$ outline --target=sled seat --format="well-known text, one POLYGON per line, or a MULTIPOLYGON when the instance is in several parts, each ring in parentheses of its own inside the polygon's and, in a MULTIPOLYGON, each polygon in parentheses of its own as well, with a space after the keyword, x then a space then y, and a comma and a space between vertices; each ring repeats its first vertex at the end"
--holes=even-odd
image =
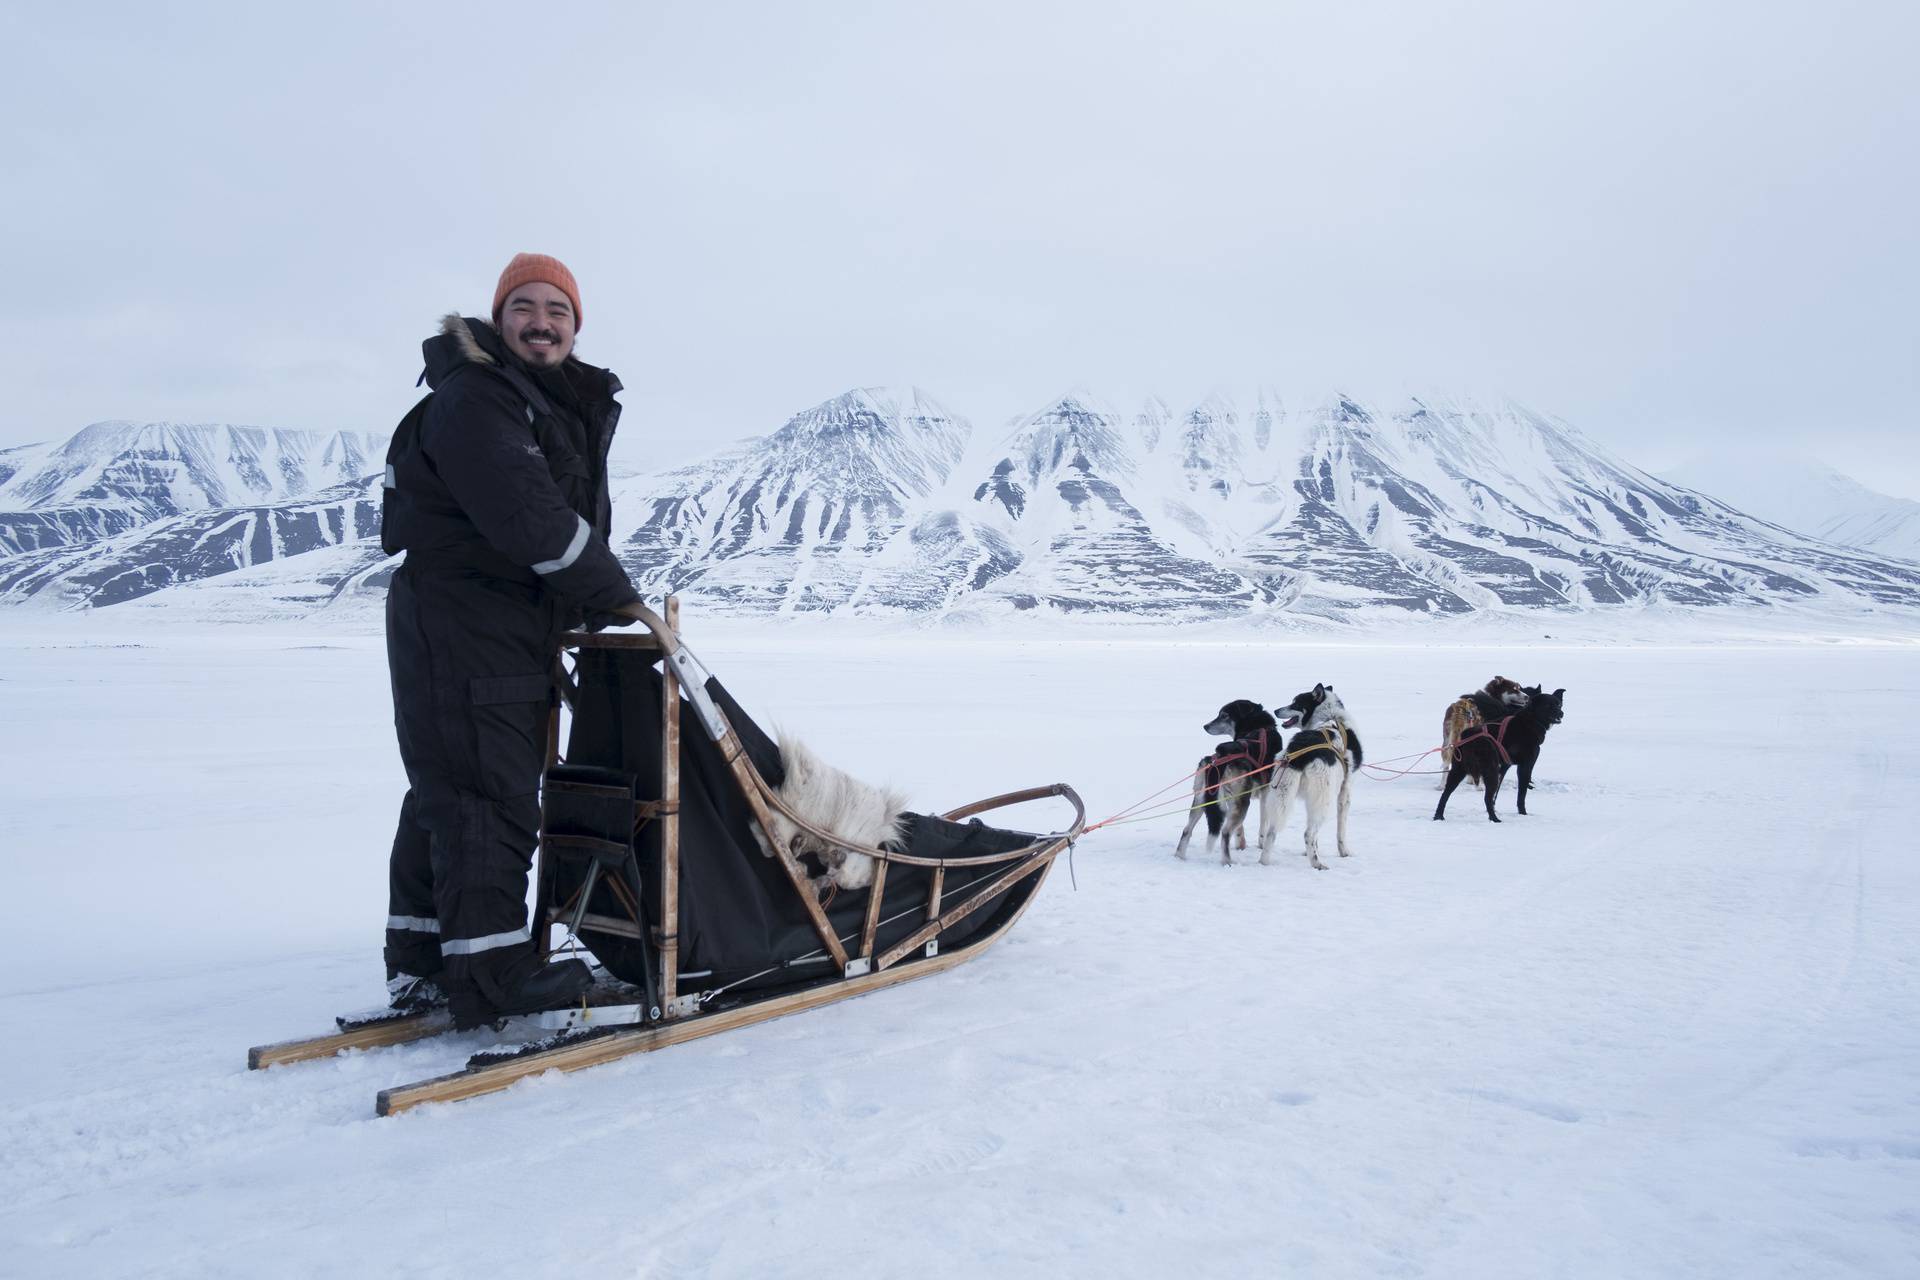
POLYGON ((602 912, 591 917, 596 930, 629 940, 638 961, 633 971, 646 991, 649 1007, 657 1005, 653 954, 645 922, 643 882, 637 855, 636 834, 664 808, 660 802, 638 800, 638 779, 634 774, 607 767, 554 763, 545 772, 542 789, 540 838, 543 860, 542 878, 561 874, 576 887, 569 898, 551 906, 542 894, 539 924, 543 944, 553 924, 563 922, 570 937, 579 938, 589 920, 598 887, 602 912))

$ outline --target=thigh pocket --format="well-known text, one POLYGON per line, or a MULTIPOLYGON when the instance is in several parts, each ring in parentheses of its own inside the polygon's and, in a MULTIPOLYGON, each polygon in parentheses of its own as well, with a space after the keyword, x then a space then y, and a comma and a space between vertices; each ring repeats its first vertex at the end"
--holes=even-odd
POLYGON ((484 795, 502 799, 536 793, 545 762, 547 713, 552 685, 548 674, 472 678, 468 687, 478 778, 484 795))

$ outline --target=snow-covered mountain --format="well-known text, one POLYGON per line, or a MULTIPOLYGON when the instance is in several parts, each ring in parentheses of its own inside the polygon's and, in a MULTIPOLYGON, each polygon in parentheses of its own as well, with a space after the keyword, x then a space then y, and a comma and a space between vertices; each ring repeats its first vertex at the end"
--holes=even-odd
MULTIPOLYGON (((859 388, 798 414, 778 430, 671 473, 615 478, 616 550, 647 597, 676 590, 702 611, 980 617, 1029 612, 1169 619, 1275 616, 1296 619, 1713 605, 1920 609, 1920 563, 1836 547, 1632 468, 1562 421, 1512 403, 1429 397, 1387 405, 1341 395, 1293 403, 1270 391, 1241 402, 1218 395, 1179 411, 1156 399, 1126 409, 1076 389, 986 439, 923 390, 859 388)), ((148 606, 287 616, 343 600, 371 601, 385 574, 375 535, 378 489, 372 478, 294 493, 298 486, 378 463, 380 439, 224 428, 101 428, 58 447, 0 451, 0 501, 23 549, 0 557, 0 601, 96 607, 148 596, 148 606), (50 516, 54 533, 38 534, 29 518, 50 516)))
POLYGON ((92 542, 57 545, 0 559, 0 600, 32 599, 39 605, 59 608, 102 607, 131 600, 165 588, 342 545, 358 546, 379 561, 380 482, 372 476, 292 500, 244 507, 221 506, 165 517, 92 542))
POLYGON ((175 585, 341 544, 371 542, 377 554, 379 489, 370 476, 380 470, 387 440, 379 433, 293 431, 243 426, 107 422, 90 425, 60 444, 25 446, 0 452, 0 600, 67 608, 116 604, 175 585))
POLYGON ((772 435, 664 477, 641 477, 615 490, 616 520, 638 519, 632 527, 622 523, 619 551, 645 595, 679 591, 741 610, 818 613, 848 607, 926 608, 937 605, 951 585, 936 568, 951 552, 939 530, 912 527, 963 454, 971 427, 918 388, 854 390, 796 415, 772 435))
POLYGON ((1176 537, 1157 533, 1150 515, 1156 495, 1142 480, 1135 447, 1118 412, 1087 393, 1072 393, 1024 420, 979 473, 958 519, 969 523, 977 536, 1003 549, 990 578, 976 577, 975 590, 989 588, 1023 610, 1044 603, 1066 611, 1119 610, 1151 615, 1218 610, 1225 601, 1243 610, 1257 602, 1249 582, 1179 548, 1176 537))
MULTIPOLYGON (((841 533, 822 520, 803 533, 790 516, 810 442, 793 426, 668 479, 630 482, 625 504, 652 508, 619 553, 652 590, 670 586, 709 607, 858 610, 1032 610, 1219 617, 1269 610, 1334 618, 1379 608, 1437 614, 1553 607, 1785 603, 1920 606, 1920 569, 1797 535, 1630 467, 1563 422, 1512 403, 1428 398, 1387 406, 1339 395, 1295 406, 1266 391, 1245 406, 1216 395, 1179 414, 1155 400, 1128 414, 1086 392, 1074 392, 1029 415, 932 493, 940 467, 918 466, 886 485, 879 467, 844 480, 829 466, 816 482, 890 493, 887 530, 841 533), (815 565, 835 566, 834 589, 822 591, 815 565)), ((944 432, 941 462, 959 451, 944 432)))
POLYGON ((1743 450, 1694 460, 1662 474, 1666 480, 1699 492, 1711 493, 1763 519, 1829 542, 1881 554, 1920 560, 1920 503, 1876 492, 1843 473, 1804 455, 1770 451, 1743 450))
POLYGON ((379 470, 387 437, 378 433, 294 431, 245 426, 104 422, 88 426, 58 446, 25 446, 0 453, 0 556, 94 542, 180 513, 272 504, 359 479, 379 470))

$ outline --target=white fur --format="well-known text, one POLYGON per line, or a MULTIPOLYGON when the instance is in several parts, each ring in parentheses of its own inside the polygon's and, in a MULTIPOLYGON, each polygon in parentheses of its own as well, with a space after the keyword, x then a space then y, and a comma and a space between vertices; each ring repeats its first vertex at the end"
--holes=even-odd
MULTIPOLYGON (((796 814, 815 827, 856 844, 876 847, 901 837, 906 798, 891 788, 869 786, 819 759, 804 743, 783 735, 779 748, 787 777, 776 792, 796 814)), ((824 843, 775 810, 771 815, 775 838, 796 857, 812 853, 828 868, 824 880, 853 891, 872 883, 874 858, 824 843)), ((764 854, 771 857, 774 851, 756 825, 753 832, 764 854)))
MULTIPOLYGON (((1318 854, 1319 835, 1331 808, 1336 815, 1336 845, 1340 857, 1351 857, 1347 839, 1351 775, 1349 756, 1343 751, 1337 759, 1328 751, 1317 751, 1306 758, 1305 768, 1296 769, 1285 763, 1278 763, 1269 789, 1273 803, 1262 805, 1260 843, 1262 865, 1269 864, 1273 845, 1288 816, 1296 793, 1304 795, 1307 808, 1303 851, 1314 869, 1327 869, 1318 854)), ((1300 729, 1328 729, 1337 724, 1346 731, 1354 729, 1338 697, 1331 690, 1300 729)))

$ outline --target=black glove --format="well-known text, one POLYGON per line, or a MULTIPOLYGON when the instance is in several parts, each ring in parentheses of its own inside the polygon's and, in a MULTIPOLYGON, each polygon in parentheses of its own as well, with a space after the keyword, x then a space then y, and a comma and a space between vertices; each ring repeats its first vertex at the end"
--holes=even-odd
POLYGON ((622 627, 632 625, 637 619, 627 615, 606 611, 589 611, 585 619, 585 630, 592 634, 611 627, 622 627))

